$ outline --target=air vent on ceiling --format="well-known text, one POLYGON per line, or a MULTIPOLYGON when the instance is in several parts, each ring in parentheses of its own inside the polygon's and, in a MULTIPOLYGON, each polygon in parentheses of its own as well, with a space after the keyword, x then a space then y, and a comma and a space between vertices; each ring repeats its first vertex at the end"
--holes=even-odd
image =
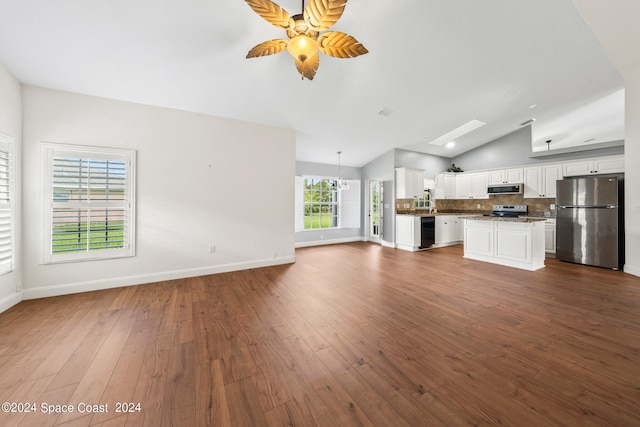
POLYGON ((534 118, 530 118, 532 119, 527 120, 524 122, 520 124, 520 126, 524 126, 532 123, 537 119, 534 118))
POLYGON ((385 107, 380 112, 379 110, 378 115, 388 117, 386 116, 390 116, 393 112, 394 111, 390 109, 385 107))

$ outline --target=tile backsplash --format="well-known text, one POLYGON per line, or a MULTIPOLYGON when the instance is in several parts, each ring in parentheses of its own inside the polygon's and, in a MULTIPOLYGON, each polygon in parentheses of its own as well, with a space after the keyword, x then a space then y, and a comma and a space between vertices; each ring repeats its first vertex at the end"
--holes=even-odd
MULTIPOLYGON (((479 212, 486 213, 492 210, 493 205, 527 205, 529 214, 535 216, 543 216, 545 212, 549 212, 551 217, 555 217, 555 210, 550 210, 550 205, 556 203, 555 198, 525 198, 521 195, 496 195, 486 199, 472 199, 464 200, 442 199, 434 201, 434 206, 438 211, 443 213, 450 212, 479 212)), ((414 199, 397 199, 396 203, 398 213, 407 213, 416 211, 414 199), (408 205, 408 209, 404 207, 408 205)))

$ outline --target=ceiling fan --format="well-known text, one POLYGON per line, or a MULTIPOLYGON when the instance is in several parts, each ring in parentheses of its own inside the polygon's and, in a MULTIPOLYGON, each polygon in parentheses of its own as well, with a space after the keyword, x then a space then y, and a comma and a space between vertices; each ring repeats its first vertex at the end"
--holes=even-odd
POLYGON ((276 54, 286 50, 295 58, 296 67, 302 78, 313 79, 319 65, 319 51, 327 55, 339 58, 352 58, 368 53, 367 49, 353 37, 345 33, 334 31, 324 32, 336 23, 341 16, 348 0, 309 0, 306 6, 302 0, 303 13, 292 16, 278 5, 269 0, 244 0, 258 15, 276 27, 286 30, 289 40, 281 39, 270 40, 257 45, 248 52, 247 58, 252 58, 276 54))

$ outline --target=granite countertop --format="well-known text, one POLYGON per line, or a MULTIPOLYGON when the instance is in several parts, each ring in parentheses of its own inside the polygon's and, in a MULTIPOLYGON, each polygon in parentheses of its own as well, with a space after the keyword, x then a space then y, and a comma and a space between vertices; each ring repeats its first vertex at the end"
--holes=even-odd
POLYGON ((478 215, 467 215, 458 217, 462 219, 467 219, 487 221, 513 222, 519 222, 530 223, 535 222, 546 221, 547 218, 541 217, 498 217, 478 215))
POLYGON ((422 217, 429 216, 442 216, 446 215, 450 216, 453 215, 476 215, 466 211, 468 212, 436 212, 438 213, 419 212, 415 211, 417 212, 399 212, 395 214, 397 215, 410 216, 422 217))
POLYGON ((483 211, 475 212, 471 211, 443 212, 432 213, 415 211, 410 211, 408 212, 399 212, 395 215, 404 216, 424 217, 447 216, 454 215, 461 219, 469 219, 492 220, 502 221, 523 222, 533 222, 544 221, 548 219, 555 219, 555 216, 550 217, 546 217, 542 215, 531 214, 525 215, 515 218, 505 218, 486 216, 482 216, 488 211, 483 211))

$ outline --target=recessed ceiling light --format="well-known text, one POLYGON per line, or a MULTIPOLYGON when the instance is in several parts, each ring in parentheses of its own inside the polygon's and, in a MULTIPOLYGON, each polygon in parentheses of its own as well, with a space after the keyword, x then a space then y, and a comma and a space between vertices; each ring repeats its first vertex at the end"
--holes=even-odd
POLYGON ((429 143, 429 144, 441 146, 453 141, 462 136, 469 133, 478 128, 486 124, 486 123, 475 119, 468 122, 437 138, 429 143))
POLYGON ((453 141, 448 142, 445 146, 447 146, 445 147, 450 149, 454 147, 455 147, 456 143, 453 141))
POLYGON ((539 105, 536 103, 532 104, 527 108, 531 109, 535 108, 539 105))
POLYGON ((524 122, 520 124, 520 126, 524 126, 532 123, 537 119, 534 118, 530 118, 532 119, 527 120, 524 122))

